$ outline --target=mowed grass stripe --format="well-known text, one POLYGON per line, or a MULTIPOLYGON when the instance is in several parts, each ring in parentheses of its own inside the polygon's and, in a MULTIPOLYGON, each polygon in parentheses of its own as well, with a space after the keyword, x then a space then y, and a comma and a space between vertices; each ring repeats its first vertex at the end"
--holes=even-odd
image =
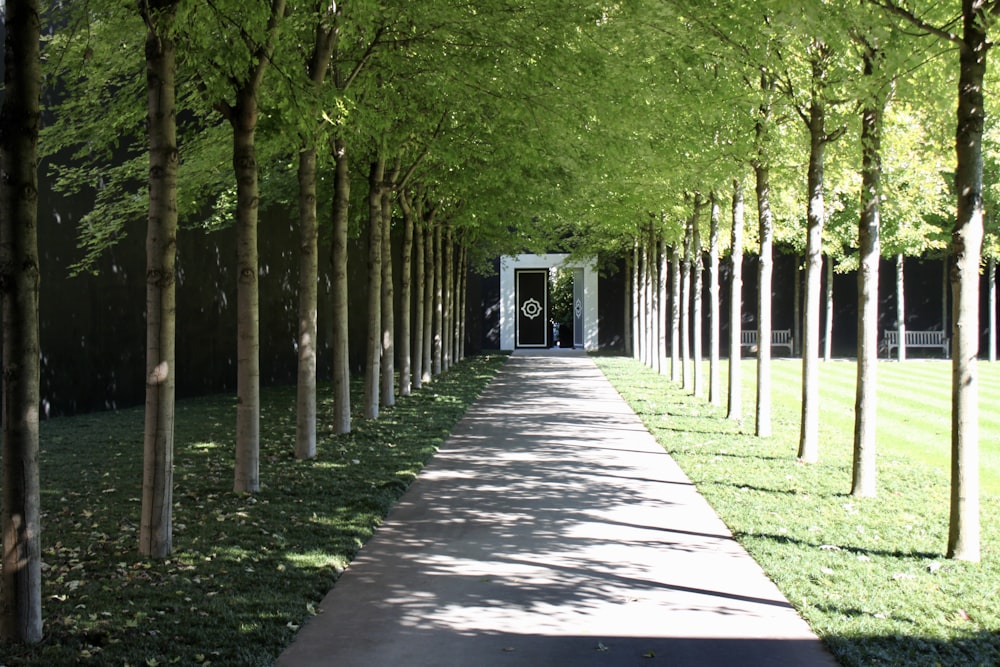
MULTIPOLYGON (((979 564, 952 563, 944 558, 948 532, 949 480, 947 472, 879 443, 879 497, 871 500, 849 497, 853 418, 832 425, 824 402, 823 433, 836 433, 835 442, 823 440, 819 464, 803 465, 796 462, 798 400, 774 404, 775 435, 763 439, 753 437, 752 410, 741 426, 725 419, 725 408, 713 407, 629 359, 598 358, 598 362, 627 401, 634 401, 641 395, 647 404, 686 402, 689 410, 673 408, 671 417, 648 414, 643 419, 749 551, 847 667, 866 665, 1000 665, 1000 615, 995 598, 1000 589, 1000 501, 995 493, 984 493, 982 511, 983 562, 979 564), (632 386, 640 377, 644 388, 632 386)), ((853 384, 836 400, 841 409, 853 401, 853 384)), ((951 406, 931 404, 919 408, 947 413, 951 406)), ((893 416, 880 414, 880 421, 891 433, 893 416)), ((753 360, 747 360, 743 377, 752 371, 753 360)), ((995 444, 983 442, 984 451, 995 451, 995 444)), ((794 359, 773 362, 798 366, 794 359)), ((950 384, 950 374, 940 380, 950 384)))
MULTIPOLYGON (((876 371, 878 384, 877 417, 877 448, 880 456, 911 456, 946 473, 950 470, 951 388, 951 361, 919 360, 900 362, 881 360, 876 371)), ((856 363, 851 360, 820 363, 820 409, 821 451, 845 448, 849 456, 853 443, 854 409, 856 385, 856 363)), ((1000 396, 1000 363, 982 362, 978 364, 980 383, 980 443, 981 483, 984 493, 1000 494, 1000 396)), ((801 360, 786 358, 772 359, 772 414, 774 427, 792 428, 798 434, 801 406, 801 360)), ((742 359, 742 399, 745 430, 753 434, 756 388, 756 359, 742 359)), ((721 363, 723 392, 728 385, 728 362, 721 363)))

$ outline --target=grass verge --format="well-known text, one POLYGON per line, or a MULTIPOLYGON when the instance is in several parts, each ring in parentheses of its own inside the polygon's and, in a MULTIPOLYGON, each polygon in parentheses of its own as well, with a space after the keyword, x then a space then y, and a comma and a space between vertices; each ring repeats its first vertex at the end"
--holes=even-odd
POLYGON ((871 500, 850 497, 854 363, 824 364, 821 370, 823 419, 820 463, 806 466, 797 462, 801 361, 774 361, 774 436, 763 440, 752 436, 754 361, 744 361, 744 414, 751 417, 743 424, 725 420, 725 413, 630 359, 598 356, 595 361, 664 447, 674 457, 733 532, 845 666, 878 665, 1000 665, 1000 612, 997 602, 1000 585, 1000 504, 996 463, 1000 454, 1000 434, 992 407, 1000 404, 1000 365, 980 364, 984 494, 982 499, 983 563, 971 564, 945 560, 948 525, 949 488, 947 456, 950 430, 950 364, 932 362, 884 363, 879 365, 879 497, 871 500))
MULTIPOLYGON (((45 640, 33 648, 0 645, 0 665, 50 667, 69 665, 157 667, 171 665, 270 666, 344 568, 506 360, 505 355, 470 357, 382 414, 378 421, 355 420, 353 434, 337 436, 321 431, 316 459, 299 462, 292 457, 295 433, 294 387, 263 390, 261 426, 261 492, 252 496, 232 493, 235 399, 227 396, 182 401, 177 404, 175 447, 174 554, 165 561, 140 560, 137 553, 141 485, 143 409, 51 420, 42 425, 43 593, 45 640)), ((328 386, 319 395, 320 416, 332 409, 328 386)))

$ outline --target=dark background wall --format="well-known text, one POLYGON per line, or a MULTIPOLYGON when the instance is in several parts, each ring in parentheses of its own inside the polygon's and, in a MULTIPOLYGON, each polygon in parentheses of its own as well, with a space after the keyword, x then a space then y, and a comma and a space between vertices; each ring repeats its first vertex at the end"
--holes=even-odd
MULTIPOLYGON (((42 411, 48 416, 123 407, 141 403, 144 395, 145 220, 135 222, 122 240, 97 263, 95 275, 68 276, 68 267, 79 259, 76 243, 76 226, 85 207, 81 201, 51 192, 44 162, 39 169, 39 247, 42 273, 40 305, 42 411)), ((177 387, 179 397, 232 391, 235 385, 235 233, 231 230, 212 232, 187 228, 178 235, 177 387)), ((261 379, 264 384, 294 383, 296 371, 297 236, 294 216, 263 209, 260 224, 260 283, 261 379)), ((469 276, 467 349, 469 353, 499 348, 499 262, 490 276, 469 276)), ((909 260, 906 265, 907 326, 911 329, 941 329, 941 260, 909 260)), ((622 261, 605 271, 599 281, 599 347, 623 350, 627 299, 622 261)), ((351 365, 355 372, 362 371, 366 314, 365 247, 356 241, 349 252, 351 365)), ((856 273, 834 275, 835 322, 833 348, 837 356, 853 356, 856 346, 856 273)), ((328 379, 331 362, 330 346, 329 239, 321 239, 318 371, 322 381, 328 379)), ((775 328, 792 328, 795 257, 776 255, 773 295, 775 328)), ((894 262, 881 262, 879 329, 895 326, 894 262)), ((753 312, 756 295, 756 259, 749 256, 744 267, 744 327, 755 326, 753 312)), ((987 345, 987 297, 985 276, 981 285, 981 350, 987 345)), ((728 298, 722 296, 723 340, 727 339, 728 298)), ((729 280, 724 261, 720 278, 729 280)))
MULTIPOLYGON (((43 189, 39 214, 39 241, 42 266, 41 321, 41 389, 43 413, 50 416, 124 407, 141 403, 144 395, 145 221, 137 222, 120 242, 99 261, 96 275, 69 276, 67 267, 77 260, 76 229, 82 205, 43 189)), ((235 233, 231 230, 213 232, 184 228, 178 237, 177 389, 179 397, 233 391, 235 384, 235 233)), ((295 216, 264 210, 260 222, 260 279, 261 381, 266 385, 294 383, 296 371, 297 269, 295 216)), ((499 264, 488 276, 470 275, 467 305, 467 353, 499 348, 499 264)), ((910 259, 906 265, 907 326, 911 329, 941 329, 941 261, 910 259)), ((608 267, 599 280, 599 343, 602 349, 623 349, 626 297, 623 264, 605 263, 608 267)), ((355 241, 350 252, 351 303, 349 312, 352 369, 362 372, 366 315, 366 254, 363 242, 355 241)), ((856 274, 834 275, 834 355, 853 356, 856 343, 856 274)), ((796 257, 778 254, 775 259, 773 306, 775 328, 792 328, 796 257)), ((330 378, 330 349, 329 240, 320 238, 319 376, 322 382, 330 378)), ((880 329, 895 326, 895 264, 886 260, 881 264, 880 299, 880 329)), ((744 327, 754 327, 757 259, 748 255, 744 268, 744 327)), ((986 344, 986 286, 984 277, 981 314, 982 350, 986 344)), ((723 341, 727 340, 728 298, 722 289, 723 341)), ((722 281, 728 281, 728 270, 723 261, 722 281)))

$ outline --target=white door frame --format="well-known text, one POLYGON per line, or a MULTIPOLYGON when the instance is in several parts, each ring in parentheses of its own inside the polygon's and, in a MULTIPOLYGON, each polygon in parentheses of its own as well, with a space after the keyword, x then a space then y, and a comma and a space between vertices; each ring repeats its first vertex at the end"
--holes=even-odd
POLYGON ((583 294, 584 326, 583 348, 588 351, 595 351, 598 347, 598 284, 595 261, 591 259, 568 261, 568 254, 556 253, 543 255, 525 254, 514 256, 503 256, 500 260, 500 287, 501 297, 500 320, 500 350, 513 351, 516 346, 516 292, 515 271, 519 269, 537 269, 582 268, 584 276, 583 294))

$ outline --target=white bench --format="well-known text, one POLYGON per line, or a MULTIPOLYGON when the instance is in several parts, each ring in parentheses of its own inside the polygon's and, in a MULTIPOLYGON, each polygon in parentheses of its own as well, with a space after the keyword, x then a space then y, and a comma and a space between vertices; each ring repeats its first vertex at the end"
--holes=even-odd
MULTIPOLYGON (((783 347, 787 348, 789 356, 793 354, 794 343, 791 330, 787 329, 784 330, 772 330, 771 335, 771 347, 783 347)), ((755 348, 757 345, 757 330, 741 330, 741 347, 746 347, 755 348)))
MULTIPOLYGON (((915 331, 905 330, 905 348, 940 348, 945 356, 949 356, 949 339, 944 331, 915 331)), ((884 331, 883 346, 886 350, 887 356, 891 357, 893 349, 899 347, 898 329, 888 329, 884 331)))

